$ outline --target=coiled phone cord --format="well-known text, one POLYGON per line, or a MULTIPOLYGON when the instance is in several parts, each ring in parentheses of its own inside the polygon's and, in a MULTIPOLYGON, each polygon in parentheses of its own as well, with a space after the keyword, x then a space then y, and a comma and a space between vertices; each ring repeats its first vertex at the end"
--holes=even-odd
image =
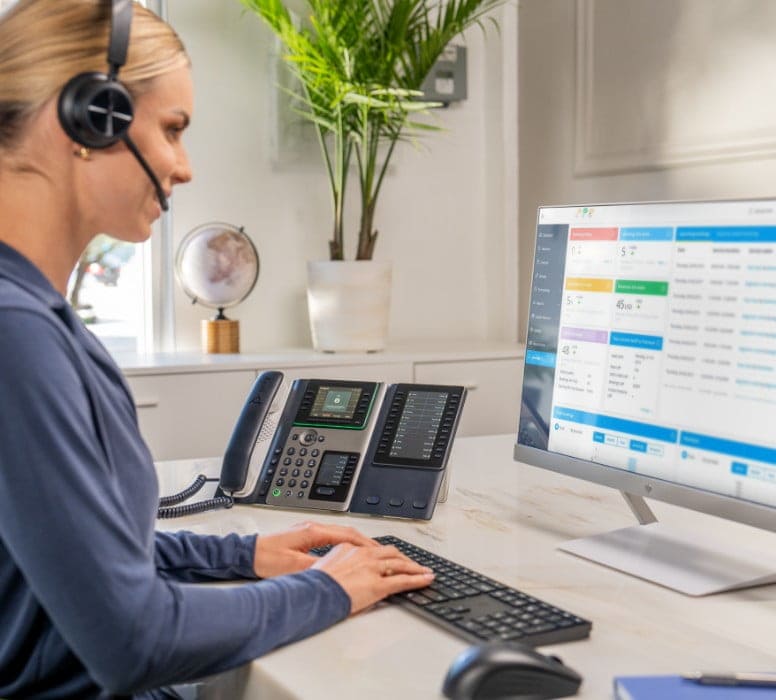
POLYGON ((160 498, 157 514, 157 518, 161 519, 176 518, 221 508, 230 508, 235 504, 232 496, 220 496, 195 503, 182 505, 178 505, 200 491, 208 481, 219 481, 215 478, 209 479, 200 473, 191 485, 178 493, 160 498))

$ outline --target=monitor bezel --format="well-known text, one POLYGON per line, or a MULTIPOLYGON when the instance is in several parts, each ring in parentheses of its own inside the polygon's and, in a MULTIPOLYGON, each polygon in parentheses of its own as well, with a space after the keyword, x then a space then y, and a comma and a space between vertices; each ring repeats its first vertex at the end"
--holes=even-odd
MULTIPOLYGON (((628 471, 620 467, 610 466, 554 452, 520 444, 516 439, 512 459, 520 463, 591 482, 639 497, 652 499, 712 516, 729 520, 776 533, 776 507, 745 499, 738 498, 709 490, 628 471)), ((771 197, 718 199, 668 200, 542 205, 537 208, 533 256, 530 279, 534 279, 536 256, 536 236, 543 209, 571 209, 625 206, 708 204, 727 204, 769 202, 773 204, 775 222, 776 218, 776 196, 771 197)), ((526 314, 524 338, 528 338, 529 314, 526 314)), ((524 379, 520 381, 521 414, 524 379)), ((524 378, 526 355, 523 361, 524 378)), ((528 306, 530 310, 531 298, 529 294, 528 306)), ((518 436, 520 417, 518 415, 518 436)))

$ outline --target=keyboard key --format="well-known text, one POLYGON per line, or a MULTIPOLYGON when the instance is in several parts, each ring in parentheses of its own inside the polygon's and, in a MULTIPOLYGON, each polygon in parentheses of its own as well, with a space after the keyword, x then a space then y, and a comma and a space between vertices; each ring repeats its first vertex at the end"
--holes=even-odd
POLYGON ((423 606, 427 605, 433 601, 429 598, 420 593, 413 592, 409 592, 406 596, 409 601, 417 605, 423 606))

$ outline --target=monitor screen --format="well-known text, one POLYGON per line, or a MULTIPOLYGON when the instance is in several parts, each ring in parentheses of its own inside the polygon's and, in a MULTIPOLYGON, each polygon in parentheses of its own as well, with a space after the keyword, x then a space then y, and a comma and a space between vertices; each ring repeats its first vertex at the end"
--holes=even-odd
POLYGON ((721 497, 718 514, 774 529, 774 511, 747 516, 740 504, 776 508, 776 200, 653 203, 540 208, 538 215, 520 418, 515 458, 627 490, 647 481, 660 487, 649 495, 714 513, 716 508, 709 496, 721 497), (699 503, 692 500, 692 493, 705 494, 699 503))

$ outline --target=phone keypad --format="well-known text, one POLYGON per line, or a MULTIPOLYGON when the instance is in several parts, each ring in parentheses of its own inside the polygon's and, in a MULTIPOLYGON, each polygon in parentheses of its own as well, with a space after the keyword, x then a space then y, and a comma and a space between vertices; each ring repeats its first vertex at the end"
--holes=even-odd
POLYGON ((322 447, 326 440, 326 436, 313 429, 309 428, 303 430, 295 431, 290 434, 285 445, 275 448, 271 459, 259 489, 259 496, 277 498, 293 496, 300 498, 308 496, 311 483, 323 453, 322 447), (284 486, 294 489, 298 484, 299 489, 295 494, 280 488, 284 486), (282 458, 282 467, 275 473, 282 458))
MULTIPOLYGON (((295 447, 292 443, 285 446, 276 448, 259 490, 259 495, 275 498, 286 497, 293 497, 301 499, 308 495, 312 478, 318 465, 322 450, 315 448, 310 450, 306 447, 295 447), (283 467, 277 471, 277 476, 275 476, 275 466, 284 454, 283 467), (299 487, 295 493, 290 490, 299 487), (292 464, 294 469, 288 469, 292 464), (299 455, 295 460, 294 455, 299 455), (286 490, 281 489, 285 486, 286 490)), ((293 433, 290 437, 289 443, 293 441, 298 445, 303 444, 313 445, 324 441, 325 436, 319 434, 315 431, 311 430, 303 433, 293 433)))
POLYGON ((340 491, 344 488, 349 490, 360 456, 360 452, 336 452, 332 453, 317 448, 309 451, 307 457, 294 460, 287 456, 277 471, 273 463, 277 464, 276 458, 287 454, 301 454, 304 448, 296 448, 291 445, 292 435, 285 446, 275 449, 260 486, 259 495, 267 498, 267 503, 282 505, 286 499, 298 500, 308 498, 314 502, 319 501, 339 502, 342 498, 340 491), (316 473, 327 454, 336 455, 340 459, 347 460, 339 467, 342 472, 340 476, 341 486, 337 488, 320 484, 312 491, 315 481, 316 473))

